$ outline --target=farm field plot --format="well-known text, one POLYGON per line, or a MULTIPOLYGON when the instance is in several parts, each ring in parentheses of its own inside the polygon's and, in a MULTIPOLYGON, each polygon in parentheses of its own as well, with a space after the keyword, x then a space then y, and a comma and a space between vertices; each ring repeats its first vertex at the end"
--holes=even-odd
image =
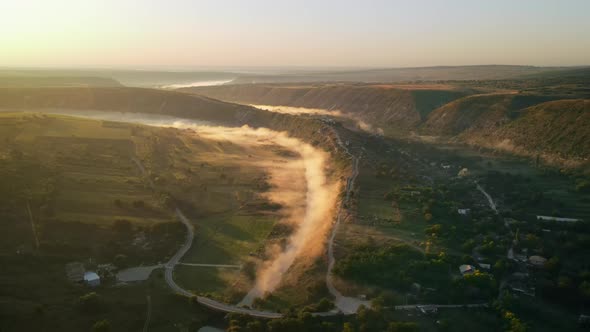
MULTIPOLYGON (((11 136, 6 135, 4 142, 4 150, 18 151, 25 157, 34 155, 39 162, 54 170, 56 174, 51 178, 54 191, 46 217, 68 222, 98 223, 106 226, 118 219, 126 219, 145 224, 170 220, 171 214, 157 205, 150 188, 142 183, 139 172, 132 161, 135 151, 134 138, 131 124, 114 128, 103 122, 39 114, 19 114, 3 113, 0 117, 0 123, 16 123, 11 136)), ((39 207, 32 206, 33 210, 39 207)))

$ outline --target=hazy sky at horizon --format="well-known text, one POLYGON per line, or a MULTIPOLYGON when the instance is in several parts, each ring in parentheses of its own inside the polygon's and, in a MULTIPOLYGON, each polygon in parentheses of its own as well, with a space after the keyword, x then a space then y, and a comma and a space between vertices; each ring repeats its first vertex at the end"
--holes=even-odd
POLYGON ((1 0, 0 5, 0 66, 111 67, 124 66, 138 68, 160 67, 257 66, 289 66, 392 67, 476 64, 584 65, 590 64, 590 0, 563 0, 477 1, 471 0, 425 1, 367 0, 363 1, 327 0, 272 1, 268 0, 167 0, 77 0, 1 0))

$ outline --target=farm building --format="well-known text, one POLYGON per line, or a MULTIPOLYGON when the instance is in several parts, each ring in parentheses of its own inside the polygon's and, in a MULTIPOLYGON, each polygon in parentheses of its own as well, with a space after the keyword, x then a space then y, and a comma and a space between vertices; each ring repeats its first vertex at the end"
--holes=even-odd
POLYGON ((475 272, 475 268, 471 265, 463 265, 459 266, 460 273, 463 275, 471 274, 475 272))
POLYGON ((538 215, 536 216, 538 220, 549 221, 568 222, 576 222, 581 221, 580 219, 572 218, 568 218, 558 217, 548 216, 538 215))
POLYGON ((95 272, 89 271, 84 274, 84 281, 87 285, 91 287, 95 287, 100 285, 100 277, 95 272))
POLYGON ((536 256, 530 256, 529 258, 529 262, 533 265, 539 267, 545 266, 544 265, 547 260, 547 259, 541 256, 534 255, 536 256))
POLYGON ((459 209, 457 210, 458 214, 463 215, 468 215, 470 213, 470 209, 469 208, 465 208, 463 209, 459 209))

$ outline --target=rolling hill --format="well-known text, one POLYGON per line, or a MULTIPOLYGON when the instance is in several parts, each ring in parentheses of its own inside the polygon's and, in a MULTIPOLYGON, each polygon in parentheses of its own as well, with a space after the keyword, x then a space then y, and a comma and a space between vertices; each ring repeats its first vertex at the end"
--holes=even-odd
POLYGON ((390 83, 395 82, 453 80, 488 80, 511 79, 563 70, 567 70, 567 67, 544 67, 509 65, 475 65, 473 66, 443 66, 396 68, 382 68, 358 70, 351 70, 303 72, 299 72, 276 75, 243 75, 237 78, 233 83, 276 83, 299 82, 363 82, 367 83, 384 82, 390 83))
POLYGON ((418 125, 434 109, 456 99, 475 93, 475 90, 444 85, 377 85, 355 84, 292 85, 238 84, 237 85, 216 86, 180 89, 180 91, 198 94, 221 100, 246 104, 258 104, 326 109, 339 111, 387 129, 392 128, 399 130, 411 128, 418 125))
POLYGON ((471 144, 514 152, 518 154, 531 156, 540 155, 549 161, 562 162, 587 162, 590 155, 590 100, 576 99, 574 100, 560 100, 545 102, 529 107, 515 111, 511 115, 493 123, 488 119, 486 126, 483 121, 472 126, 457 136, 458 140, 471 144))
MULTIPOLYGON (((402 136, 414 132, 447 140, 500 150, 533 157, 539 155, 545 159, 562 165, 571 162, 576 165, 582 164, 590 153, 590 148, 586 142, 590 134, 590 123, 587 99, 573 99, 577 96, 556 94, 553 85, 542 85, 529 91, 516 89, 494 89, 490 86, 496 82, 510 86, 510 81, 486 81, 481 89, 477 84, 468 85, 453 83, 445 84, 299 84, 246 84, 182 89, 182 91, 238 103, 316 108, 341 111, 383 129, 387 135, 402 136), (561 129, 567 124, 567 131, 561 129)), ((559 78, 558 84, 567 84, 570 80, 559 78)), ((531 84, 540 84, 536 78, 531 84)))
POLYGON ((253 127, 266 127, 274 130, 287 132, 292 136, 299 138, 311 143, 324 145, 325 149, 332 150, 335 143, 332 137, 327 137, 321 134, 322 122, 312 118, 302 118, 295 115, 272 113, 249 106, 225 102, 198 95, 194 95, 172 91, 141 88, 118 87, 116 88, 0 88, 0 110, 17 111, 29 111, 49 109, 86 111, 108 111, 159 114, 200 120, 232 127, 247 125, 253 127))

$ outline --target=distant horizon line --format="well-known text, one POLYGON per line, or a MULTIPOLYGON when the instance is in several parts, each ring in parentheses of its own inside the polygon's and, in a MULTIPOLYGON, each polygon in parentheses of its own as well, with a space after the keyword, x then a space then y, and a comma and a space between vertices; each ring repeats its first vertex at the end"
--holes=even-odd
POLYGON ((518 64, 470 64, 466 65, 436 65, 414 66, 331 66, 310 66, 288 65, 275 66, 271 65, 267 66, 233 66, 229 65, 219 66, 177 66, 159 65, 135 67, 123 65, 105 66, 54 66, 50 65, 46 66, 12 66, 0 65, 0 70, 71 70, 75 71, 92 70, 122 70, 143 72, 154 71, 179 72, 204 71, 229 71, 252 70, 300 70, 304 71, 319 70, 342 71, 373 70, 415 69, 475 67, 521 67, 544 68, 548 69, 553 68, 583 68, 590 67, 590 64, 566 65, 540 65, 518 64))

